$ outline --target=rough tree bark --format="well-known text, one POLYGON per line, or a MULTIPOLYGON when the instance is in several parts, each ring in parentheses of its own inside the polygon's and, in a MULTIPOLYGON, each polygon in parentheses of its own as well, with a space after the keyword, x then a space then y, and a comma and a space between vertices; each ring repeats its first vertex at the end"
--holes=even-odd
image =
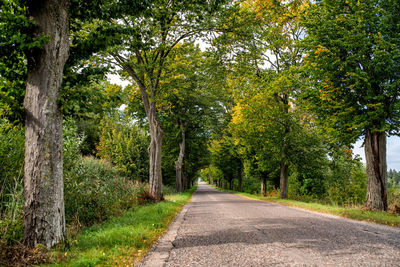
MULTIPOLYGON (((280 177, 280 198, 284 199, 288 198, 288 166, 287 162, 288 150, 288 146, 286 138, 290 130, 289 126, 285 122, 284 129, 284 133, 283 137, 284 139, 283 146, 281 154, 280 177)), ((284 106, 283 109, 284 114, 287 115, 289 112, 289 98, 287 94, 283 94, 282 98, 281 99, 284 106)))
POLYGON ((50 40, 44 44, 42 48, 30 53, 28 57, 28 72, 24 105, 26 113, 26 122, 24 202, 24 219, 23 242, 29 247, 33 247, 38 244, 43 244, 50 248, 64 239, 65 223, 63 185, 62 134, 62 115, 57 105, 62 79, 64 65, 68 57, 69 46, 68 33, 68 14, 69 0, 29 0, 27 4, 27 13, 29 18, 34 21, 36 25, 33 33, 35 37, 47 36, 50 40))
POLYGON ((284 199, 288 198, 288 165, 284 162, 281 163, 280 172, 280 198, 284 199))
POLYGON ((150 169, 149 176, 149 191, 152 196, 158 201, 163 200, 162 187, 162 177, 161 162, 162 144, 163 132, 160 124, 156 118, 156 107, 154 103, 150 108, 148 117, 150 129, 150 136, 151 140, 149 148, 149 165, 150 169))
POLYGON ((261 190, 261 192, 263 196, 267 196, 267 178, 264 174, 262 177, 261 190))
MULTIPOLYGON (((144 74, 142 74, 140 79, 135 71, 120 55, 112 54, 113 56, 120 65, 135 81, 139 87, 147 118, 149 123, 150 133, 149 160, 149 193, 158 201, 163 200, 162 185, 161 155, 162 151, 162 145, 163 131, 161 125, 157 119, 157 112, 155 100, 156 98, 156 93, 159 82, 159 78, 161 74, 161 69, 159 70, 158 75, 154 84, 150 89, 150 98, 144 82, 144 74)), ((139 54, 137 54, 139 62, 142 62, 139 54)), ((161 67, 162 63, 160 63, 161 67)))
POLYGON ((368 130, 365 136, 365 152, 366 160, 367 182, 367 191, 366 208, 373 210, 382 210, 387 211, 387 175, 386 152, 386 136, 385 132, 372 132, 368 130))
POLYGON ((182 175, 182 167, 185 151, 185 132, 184 125, 181 125, 181 136, 182 138, 180 143, 179 144, 180 150, 179 155, 177 161, 175 161, 176 171, 176 191, 179 192, 183 192, 184 188, 184 183, 182 175))

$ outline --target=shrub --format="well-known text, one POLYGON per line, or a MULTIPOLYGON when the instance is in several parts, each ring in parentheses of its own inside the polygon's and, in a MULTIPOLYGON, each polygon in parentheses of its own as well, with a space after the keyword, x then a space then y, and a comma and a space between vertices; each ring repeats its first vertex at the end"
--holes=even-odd
POLYGON ((395 213, 400 214, 400 188, 398 187, 389 187, 388 192, 388 211, 392 213, 395 213))
POLYGON ((24 175, 24 146, 25 140, 23 127, 19 126, 14 126, 6 119, 0 117, 0 183, 1 181, 0 190, 0 220, 3 216, 3 214, 7 208, 8 203, 13 200, 15 191, 20 191, 22 187, 22 183, 24 175))
POLYGON ((138 204, 142 205, 147 204, 155 203, 156 202, 156 198, 147 190, 144 190, 138 193, 138 204))
MULTIPOLYGON (((261 181, 259 177, 247 177, 242 180, 242 191, 246 193, 253 194, 260 194, 261 192, 261 181)), ((268 180, 267 183, 267 190, 268 188, 269 182, 268 180)))
POLYGON ((81 147, 85 138, 83 135, 79 135, 77 126, 75 122, 71 119, 66 119, 63 124, 63 169, 64 173, 69 171, 81 161, 80 150, 81 147))
POLYGON ((0 120, 0 197, 0 242, 4 245, 11 245, 16 243, 22 239, 22 224, 23 216, 22 212, 23 208, 23 184, 24 150, 24 129, 20 126, 15 126, 9 123, 9 121, 4 118, 0 120))
POLYGON ((336 167, 336 169, 333 169, 332 175, 329 179, 329 189, 328 191, 329 195, 329 199, 333 204, 346 205, 360 205, 364 204, 366 196, 366 171, 364 166, 359 162, 349 161, 349 162, 336 167))
POLYGON ((91 157, 84 157, 81 162, 65 174, 65 210, 67 223, 71 223, 74 220, 78 220, 82 226, 87 226, 104 221, 107 217, 118 215, 123 211, 130 208, 135 205, 137 201, 136 196, 139 191, 145 186, 132 181, 130 181, 119 175, 119 171, 109 163, 103 160, 99 160, 91 157))
POLYGON ((126 122, 120 123, 118 116, 115 116, 110 118, 106 118, 101 122, 102 130, 99 144, 97 148, 98 152, 98 156, 112 163, 120 169, 128 179, 146 181, 148 178, 148 170, 149 162, 147 149, 149 145, 149 139, 146 133, 136 125, 126 122))

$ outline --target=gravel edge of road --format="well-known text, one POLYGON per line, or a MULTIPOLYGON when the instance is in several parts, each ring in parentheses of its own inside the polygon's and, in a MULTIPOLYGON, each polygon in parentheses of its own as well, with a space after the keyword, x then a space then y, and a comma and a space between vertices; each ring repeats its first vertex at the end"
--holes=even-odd
POLYGON ((182 209, 177 215, 174 220, 170 225, 167 230, 165 234, 160 238, 147 255, 137 266, 143 267, 160 266, 164 266, 168 259, 171 251, 174 246, 172 242, 175 240, 178 233, 178 231, 184 220, 185 215, 190 207, 189 207, 191 200, 184 205, 182 209))

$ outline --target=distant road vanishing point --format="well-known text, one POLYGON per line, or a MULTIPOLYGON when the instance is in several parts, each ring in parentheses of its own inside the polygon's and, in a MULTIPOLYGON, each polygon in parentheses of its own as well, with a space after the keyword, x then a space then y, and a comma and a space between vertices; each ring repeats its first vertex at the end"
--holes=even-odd
POLYGON ((329 215, 322 214, 262 201, 252 200, 235 195, 218 191, 205 184, 200 182, 191 202, 185 206, 160 242, 144 260, 141 266, 400 266, 400 228, 386 226, 370 223, 360 222, 329 215))

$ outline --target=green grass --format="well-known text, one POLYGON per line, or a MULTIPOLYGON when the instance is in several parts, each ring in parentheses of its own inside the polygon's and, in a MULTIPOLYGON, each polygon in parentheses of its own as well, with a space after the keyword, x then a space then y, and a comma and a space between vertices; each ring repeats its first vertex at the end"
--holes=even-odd
POLYGON ((78 234, 77 239, 72 242, 71 248, 64 252, 55 251, 54 254, 57 262, 50 266, 131 266, 139 261, 151 248, 157 239, 164 234, 170 223, 181 209, 190 199, 195 187, 188 192, 166 196, 166 201, 137 207, 132 211, 128 211, 119 217, 113 218, 100 225, 93 226, 78 234))
POLYGON ((219 190, 243 196, 248 198, 277 203, 284 205, 289 206, 330 214, 361 221, 373 222, 393 226, 400 227, 400 215, 379 211, 371 211, 367 210, 362 207, 346 207, 340 206, 328 205, 317 203, 310 203, 287 199, 280 199, 276 197, 265 197, 260 195, 256 195, 218 188, 214 186, 213 187, 219 190))

